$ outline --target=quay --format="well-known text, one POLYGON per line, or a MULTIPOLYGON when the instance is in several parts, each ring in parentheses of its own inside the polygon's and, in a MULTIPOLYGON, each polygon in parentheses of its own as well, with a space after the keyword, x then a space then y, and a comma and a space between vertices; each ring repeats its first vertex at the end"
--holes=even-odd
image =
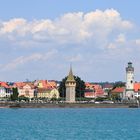
POLYGON ((10 102, 6 102, 4 103, 0 103, 0 108, 129 108, 129 107, 133 108, 134 105, 134 107, 137 105, 127 104, 117 103, 111 104, 107 104, 103 103, 99 104, 91 103, 56 103, 58 102, 54 103, 29 103, 31 102, 25 103, 20 103, 10 102))

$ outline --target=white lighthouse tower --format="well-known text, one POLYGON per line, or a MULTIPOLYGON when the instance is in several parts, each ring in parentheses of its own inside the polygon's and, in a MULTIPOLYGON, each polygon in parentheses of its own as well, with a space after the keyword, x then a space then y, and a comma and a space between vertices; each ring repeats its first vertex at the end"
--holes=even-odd
POLYGON ((74 103, 75 101, 75 94, 76 82, 73 75, 72 68, 70 68, 69 75, 68 76, 65 84, 66 88, 66 102, 70 103, 74 103))
POLYGON ((128 62, 128 66, 126 68, 126 87, 125 98, 128 99, 134 99, 134 67, 132 66, 132 62, 128 62))

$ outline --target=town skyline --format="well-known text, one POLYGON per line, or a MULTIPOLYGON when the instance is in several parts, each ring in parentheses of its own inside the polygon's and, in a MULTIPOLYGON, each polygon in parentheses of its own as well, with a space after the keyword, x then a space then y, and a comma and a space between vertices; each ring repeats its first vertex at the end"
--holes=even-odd
POLYGON ((0 115, 0 140, 4 140, 8 139, 13 140, 17 139, 20 140, 44 140, 89 140, 110 140, 139 139, 140 133, 140 61, 140 20, 139 16, 140 6, 140 0, 122 0, 32 0, 1 0, 0 3, 0 115))
POLYGON ((130 2, 119 2, 116 0, 107 3, 105 0, 94 1, 90 0, 85 2, 77 1, 67 1, 62 0, 59 2, 56 0, 51 1, 47 0, 36 1, 30 0, 30 2, 14 0, 11 3, 7 0, 0 3, 0 54, 1 58, 0 63, 0 81, 24 81, 28 79, 32 81, 38 79, 49 79, 61 81, 68 74, 70 62, 71 64, 72 62, 74 75, 81 77, 84 81, 95 82, 102 82, 106 81, 110 82, 119 81, 126 81, 125 68, 130 60, 135 68, 135 81, 140 81, 140 65, 139 61, 140 57, 139 53, 140 51, 140 21, 138 13, 140 1, 130 2))
MULTIPOLYGON (((26 82, 24 83, 28 82, 26 83, 31 82, 33 82, 42 80, 51 81, 61 82, 62 80, 68 76, 68 72, 67 75, 63 76, 60 80, 54 79, 44 79, 46 78, 38 79, 40 78, 34 79, 29 79, 27 78, 23 80, 19 81, 15 79, 16 80, 10 81, 3 81, 4 82, 14 83, 15 82, 26 82)), ((81 79, 85 82, 94 83, 115 83, 120 82, 125 83, 126 81, 126 66, 125 68, 125 79, 123 80, 107 81, 101 81, 103 80, 99 81, 93 81, 95 80, 90 81, 86 81, 83 79, 81 79)), ((71 63, 69 69, 73 69, 72 66, 72 65, 71 63)), ((134 82, 136 82, 136 83, 140 81, 136 81, 134 76, 134 82)), ((74 74, 74 76, 78 76, 79 78, 79 75, 74 74)), ((128 63, 132 63, 133 66, 133 63, 129 61, 128 63)), ((1 83, 2 81, 2 80, 0 80, 1 83)), ((80 78, 82 78, 81 76, 80 78)))

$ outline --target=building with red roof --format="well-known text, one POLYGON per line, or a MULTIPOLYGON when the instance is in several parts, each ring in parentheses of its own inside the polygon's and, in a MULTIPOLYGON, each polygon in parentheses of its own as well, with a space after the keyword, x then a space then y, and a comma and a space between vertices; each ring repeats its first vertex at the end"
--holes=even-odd
POLYGON ((140 82, 136 82, 135 84, 134 82, 134 92, 136 92, 140 91, 140 82))
POLYGON ((37 97, 40 98, 59 98, 59 93, 57 87, 57 83, 55 81, 51 80, 52 81, 44 80, 40 80, 36 82, 37 90, 37 97))
POLYGON ((111 91, 111 96, 117 96, 121 98, 123 98, 123 96, 125 91, 125 87, 117 87, 111 91))
POLYGON ((43 98, 45 97, 47 98, 51 98, 55 97, 57 98, 59 97, 59 93, 57 87, 57 83, 55 81, 51 80, 52 81, 44 80, 37 80, 33 82, 15 82, 12 87, 16 88, 16 87, 18 88, 19 96, 22 96, 31 98, 36 97, 41 98, 39 97, 43 98))
POLYGON ((57 87, 57 83, 54 81, 42 80, 37 81, 37 84, 38 82, 37 87, 40 88, 52 89, 57 87))
POLYGON ((19 97, 22 96, 30 98, 33 98, 35 93, 35 87, 33 83, 27 82, 25 83, 19 83, 21 84, 18 83, 17 87, 18 89, 19 97))
POLYGON ((11 87, 9 86, 7 82, 0 82, 0 96, 1 98, 6 97, 10 97, 11 94, 13 94, 11 87))
POLYGON ((24 82, 15 82, 13 85, 14 88, 21 88, 26 85, 25 84, 24 82))
POLYGON ((125 89, 125 87, 117 87, 110 92, 113 94, 123 93, 125 89))
POLYGON ((15 88, 19 89, 18 90, 19 96, 18 94, 19 97, 22 96, 30 98, 33 98, 34 96, 35 87, 33 82, 15 82, 12 87, 15 88))
POLYGON ((103 90, 101 85, 97 84, 87 83, 85 83, 86 88, 85 89, 85 96, 86 98, 90 98, 103 97, 104 95, 104 90, 103 90))

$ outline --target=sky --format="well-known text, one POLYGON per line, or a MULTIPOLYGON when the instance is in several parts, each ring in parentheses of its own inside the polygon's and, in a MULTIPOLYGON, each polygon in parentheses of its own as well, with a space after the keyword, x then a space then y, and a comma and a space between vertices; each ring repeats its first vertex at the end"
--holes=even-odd
POLYGON ((131 1, 133 0, 126 1, 116 0, 47 0, 11 0, 13 1, 5 0, 0 0, 0 68, 0 81, 20 81, 41 79, 56 80, 60 80, 67 75, 71 64, 72 64, 74 74, 80 77, 85 81, 93 82, 110 81, 108 82, 121 81, 125 81, 125 68, 130 60, 135 68, 135 81, 140 81, 140 19, 139 15, 140 9, 139 10, 140 0, 131 1))

